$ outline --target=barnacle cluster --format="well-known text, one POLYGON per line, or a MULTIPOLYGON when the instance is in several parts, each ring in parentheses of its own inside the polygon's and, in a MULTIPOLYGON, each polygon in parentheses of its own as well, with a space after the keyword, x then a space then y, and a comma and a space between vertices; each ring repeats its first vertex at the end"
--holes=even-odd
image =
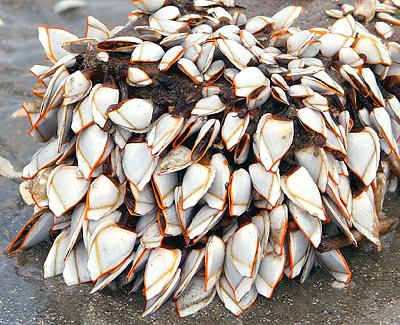
POLYGON ((269 298, 283 275, 305 281, 314 265, 322 265, 337 281, 350 282, 351 272, 340 251, 318 252, 321 239, 330 234, 343 233, 357 246, 352 229, 356 229, 380 248, 379 216, 386 190, 396 188, 399 172, 400 104, 396 96, 400 63, 400 44, 386 41, 387 33, 380 33, 382 40, 353 18, 349 7, 326 12, 338 19, 328 28, 299 29, 291 25, 302 13, 302 7, 290 6, 270 16, 249 17, 230 0, 197 0, 177 3, 166 0, 134 0, 128 23, 110 30, 96 18, 88 16, 86 34, 81 38, 63 29, 39 26, 39 38, 50 65, 34 65, 30 71, 38 79, 33 93, 39 100, 23 104, 31 125, 30 134, 43 144, 22 172, 35 204, 34 214, 7 249, 13 254, 57 235, 44 265, 45 278, 62 274, 67 285, 92 282, 94 292, 109 285, 130 286, 134 292, 143 287, 146 304, 144 315, 154 312, 172 295, 180 317, 192 314, 207 306, 217 294, 228 310, 238 316, 253 303, 259 294, 269 298))

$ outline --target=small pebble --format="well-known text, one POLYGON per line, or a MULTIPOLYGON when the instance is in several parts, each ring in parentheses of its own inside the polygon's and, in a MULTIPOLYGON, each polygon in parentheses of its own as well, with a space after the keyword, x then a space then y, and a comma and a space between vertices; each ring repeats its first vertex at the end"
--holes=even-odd
POLYGON ((354 282, 352 281, 349 282, 351 283, 346 283, 348 284, 341 282, 337 281, 334 281, 331 283, 331 287, 335 289, 340 289, 353 288, 354 286, 354 282))
POLYGON ((346 283, 335 281, 331 283, 331 287, 335 289, 342 289, 346 288, 346 283))
POLYGON ((11 178, 11 179, 15 178, 19 179, 21 174, 21 172, 18 172, 14 170, 14 167, 10 161, 9 161, 5 158, 0 156, 0 176, 6 177, 7 178, 11 178))

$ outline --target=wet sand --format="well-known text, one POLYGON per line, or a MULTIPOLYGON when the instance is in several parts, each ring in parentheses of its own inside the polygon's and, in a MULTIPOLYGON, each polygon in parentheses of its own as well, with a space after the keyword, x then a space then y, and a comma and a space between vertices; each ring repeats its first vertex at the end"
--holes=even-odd
MULTIPOLYGON (((344 289, 332 288, 333 278, 319 269, 315 269, 304 285, 284 279, 280 282, 272 300, 268 300, 260 296, 254 306, 240 318, 233 317, 217 299, 206 309, 193 316, 180 320, 175 312, 173 303, 169 302, 161 309, 143 320, 140 316, 145 304, 140 294, 130 295, 122 291, 113 292, 108 289, 89 296, 91 285, 65 287, 61 277, 43 280, 42 267, 51 243, 44 243, 26 252, 10 256, 4 252, 9 242, 32 212, 32 208, 24 205, 18 191, 20 180, 0 177, 0 324, 59 324, 63 323, 92 324, 183 324, 289 324, 400 324, 400 231, 385 237, 383 250, 379 253, 369 244, 358 250, 343 250, 354 274, 351 285, 344 289)), ((131 7, 128 0, 106 0, 88 1, 87 7, 59 16, 53 13, 54 0, 0 0, 0 18, 5 23, 0 28, 0 155, 9 160, 19 172, 29 160, 37 146, 26 133, 28 123, 24 117, 10 117, 19 108, 22 101, 31 99, 30 91, 35 81, 26 71, 31 65, 43 62, 43 54, 37 35, 35 26, 40 24, 64 27, 80 35, 84 32, 86 15, 94 15, 111 27, 123 22, 131 7)), ((275 1, 271 0, 243 1, 238 3, 247 6, 250 14, 271 14, 290 3, 306 6, 300 27, 327 26, 333 21, 323 14, 322 10, 335 7, 331 0, 275 1)), ((386 205, 385 213, 390 214, 398 213, 400 205, 399 195, 391 195, 386 205)))

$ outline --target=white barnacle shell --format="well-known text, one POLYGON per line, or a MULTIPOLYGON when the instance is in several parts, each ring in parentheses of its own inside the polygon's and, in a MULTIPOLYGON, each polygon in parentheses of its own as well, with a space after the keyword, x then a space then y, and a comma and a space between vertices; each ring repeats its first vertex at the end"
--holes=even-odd
POLYGON ((238 113, 233 112, 226 114, 225 120, 222 126, 221 131, 221 137, 225 143, 227 151, 231 151, 236 144, 240 141, 246 130, 250 120, 250 116, 247 114, 243 119, 238 113))
POLYGON ((135 67, 130 67, 129 66, 126 80, 129 85, 134 86, 142 86, 140 87, 151 85, 153 82, 152 78, 144 71, 142 69, 135 67))
POLYGON ((161 168, 159 164, 155 170, 152 177, 154 191, 156 194, 158 205, 163 208, 168 208, 173 204, 175 199, 174 194, 175 189, 178 185, 178 178, 177 173, 159 174, 161 168))
MULTIPOLYGON (((240 33, 240 38, 242 42, 246 47, 247 48, 251 50, 252 48, 252 47, 260 45, 260 44, 257 39, 253 34, 248 31, 244 29, 245 30, 240 30, 239 35, 240 33)), ((262 49, 261 46, 260 48, 262 49)))
POLYGON ((128 180, 135 185, 139 191, 143 190, 144 186, 149 182, 158 162, 158 157, 153 157, 151 153, 151 149, 146 145, 148 144, 141 142, 143 143, 130 143, 126 145, 123 151, 122 160, 122 166, 128 180))
POLYGON ((175 117, 168 113, 164 113, 153 125, 152 128, 148 134, 147 139, 147 143, 151 151, 152 155, 156 156, 160 155, 179 133, 183 125, 184 119, 183 117, 175 117))
POLYGON ((249 174, 245 169, 241 168, 233 172, 230 183, 228 191, 229 201, 229 212, 230 216, 239 216, 243 214, 248 208, 250 204, 251 200, 251 189, 252 187, 251 182, 251 178, 249 174))
POLYGON ((349 47, 346 47, 339 50, 339 59, 341 63, 351 65, 349 66, 356 67, 361 65, 365 62, 364 61, 360 56, 358 52, 353 48, 349 47))
POLYGON ((271 94, 271 91, 270 82, 268 78, 265 83, 265 84, 260 87, 253 90, 246 98, 246 106, 250 109, 254 109, 261 106, 262 105, 268 100, 271 94))
POLYGON ((323 35, 317 40, 320 42, 320 50, 322 55, 326 57, 332 57, 337 53, 343 48, 350 47, 353 43, 355 38, 344 35, 332 33, 327 33, 323 35))
POLYGON ((365 236, 379 247, 382 245, 379 238, 379 220, 376 214, 375 204, 369 198, 366 189, 358 194, 353 197, 353 204, 351 217, 351 221, 356 229, 357 229, 365 236))
POLYGON ((268 298, 271 298, 275 287, 281 278, 284 270, 285 262, 285 255, 279 255, 274 252, 271 245, 268 245, 265 255, 261 261, 255 283, 258 292, 262 295, 268 298))
POLYGON ((324 150, 316 147, 307 147, 295 151, 295 157, 298 164, 306 168, 312 178, 322 193, 325 192, 328 180, 328 160, 324 150))
POLYGON ((271 94, 274 99, 286 105, 289 105, 289 102, 286 95, 285 91, 281 88, 276 86, 272 86, 271 89, 271 94))
POLYGON ((182 275, 173 297, 174 299, 178 299, 190 284, 191 281, 195 275, 202 265, 204 260, 205 249, 203 248, 201 249, 195 249, 191 251, 185 260, 182 267, 182 275))
POLYGON ((302 124, 307 128, 305 129, 309 129, 319 134, 325 138, 327 138, 327 129, 324 118, 322 113, 318 111, 308 107, 305 107, 298 110, 297 111, 297 115, 302 124))
POLYGON ((149 131, 149 127, 152 119, 153 109, 153 105, 151 101, 139 98, 134 98, 121 103, 118 108, 107 113, 110 119, 116 124, 132 132, 139 133, 144 133, 149 131))
POLYGON ((281 75, 277 74, 272 74, 271 77, 271 81, 276 85, 283 89, 284 91, 288 91, 289 89, 289 87, 287 83, 283 77, 281 75))
POLYGON ((369 64, 382 64, 386 66, 391 65, 391 60, 390 55, 387 49, 384 44, 380 42, 380 40, 368 34, 361 34, 356 40, 353 46, 356 51, 361 54, 365 54, 366 58, 365 62, 369 64))
POLYGON ((345 259, 339 250, 335 250, 324 253, 316 252, 318 262, 322 264, 332 275, 336 280, 341 282, 348 283, 350 282, 351 276, 352 274, 348 265, 347 264, 345 259))
POLYGON ((194 108, 191 113, 193 115, 203 116, 210 115, 218 113, 222 111, 226 108, 226 105, 221 101, 219 96, 217 95, 211 95, 213 96, 206 97, 201 99, 196 103, 194 108))
POLYGON ((236 145, 234 153, 234 159, 235 163, 239 164, 243 164, 247 159, 249 155, 250 151, 251 143, 251 138, 249 134, 245 133, 242 137, 238 144, 236 145))
POLYGON ((331 32, 337 34, 346 35, 344 36, 354 37, 356 33, 356 31, 355 20, 351 14, 349 14, 344 17, 337 20, 331 27, 331 32))
POLYGON ((105 132, 96 124, 93 124, 81 131, 78 136, 76 144, 76 156, 78 161, 78 165, 80 170, 85 178, 89 179, 94 176, 95 171, 98 166, 107 158, 114 146, 114 144, 109 134, 105 132))
POLYGON ((268 203, 275 207, 279 199, 281 194, 280 183, 280 177, 279 173, 275 173, 267 171, 264 166, 260 163, 255 163, 249 166, 249 171, 254 189, 256 190, 258 194, 268 201, 268 203))
POLYGON ((265 16, 255 16, 247 21, 245 28, 246 31, 251 33, 252 34, 256 34, 264 32, 268 32, 269 29, 272 29, 272 24, 273 26, 274 21, 273 19, 265 16))
POLYGON ((87 96, 87 95, 91 89, 92 85, 92 81, 85 76, 82 72, 78 70, 69 76, 67 78, 64 85, 64 96, 63 105, 69 105, 74 103, 82 99, 87 96))
POLYGON ((396 139, 393 133, 392 125, 390 116, 384 107, 376 107, 371 111, 370 115, 370 119, 376 130, 378 130, 379 135, 381 136, 390 148, 393 154, 397 157, 399 157, 398 147, 396 141, 396 139))
POLYGON ((148 184, 144 187, 142 191, 140 191, 131 183, 129 184, 132 194, 134 203, 133 207, 129 208, 129 212, 134 215, 141 216, 146 216, 153 213, 156 210, 157 206, 156 200, 154 195, 150 184, 148 184))
POLYGON ((400 19, 399 19, 388 13, 384 12, 380 12, 377 14, 377 18, 378 18, 384 22, 394 25, 399 26, 400 24, 400 19))
POLYGON ((216 172, 214 166, 206 166, 196 163, 188 167, 183 179, 182 184, 182 206, 183 210, 185 210, 196 205, 198 202, 205 194, 210 187, 215 177, 216 172))
POLYGON ((255 137, 257 138, 257 147, 260 157, 260 161, 268 171, 274 171, 278 168, 280 159, 282 158, 292 144, 294 133, 294 128, 293 121, 276 118, 272 114, 268 113, 263 115, 259 121, 255 137))
POLYGON ((186 48, 185 47, 183 58, 187 59, 193 62, 196 62, 198 59, 200 55, 202 48, 202 46, 198 44, 194 44, 192 45, 191 45, 186 48))
POLYGON ((256 67, 249 67, 244 69, 235 75, 233 82, 235 89, 235 95, 241 97, 245 97, 249 96, 251 92, 258 88, 262 86, 266 83, 267 79, 260 69, 256 67))
POLYGON ((286 29, 290 27, 293 23, 295 19, 299 17, 303 10, 303 8, 299 6, 288 6, 275 14, 275 15, 272 16, 273 24, 273 29, 276 30, 286 29))
POLYGON ((230 176, 230 171, 227 159, 221 153, 217 153, 212 156, 210 164, 213 166, 216 172, 215 177, 210 187, 204 197, 205 202, 212 208, 217 209, 221 211, 225 209, 227 202, 227 195, 228 191, 227 188, 227 184, 229 184, 230 176))
POLYGON ((308 247, 310 244, 307 238, 300 229, 295 231, 289 231, 288 250, 288 255, 290 256, 289 265, 285 269, 285 274, 291 279, 295 277, 299 274, 305 263, 308 250, 308 247))
POLYGON ((191 116, 184 124, 180 132, 175 138, 173 142, 173 147, 175 148, 179 146, 183 143, 192 135, 198 132, 206 122, 208 118, 201 116, 191 116))
POLYGON ((345 64, 341 66, 340 70, 339 70, 342 77, 352 85, 362 96, 367 97, 368 95, 368 90, 367 86, 361 76, 359 75, 357 70, 349 65, 345 64))
POLYGON ((364 68, 362 69, 361 70, 361 75, 369 91, 369 94, 372 100, 381 106, 385 106, 383 96, 380 90, 378 85, 374 74, 370 68, 364 68))
POLYGON ((346 136, 347 146, 348 166, 363 182, 367 187, 375 179, 380 157, 380 148, 379 139, 376 133, 373 129, 367 127, 358 132, 351 132, 346 136))
POLYGON ((97 48, 102 50, 106 52, 102 52, 101 51, 103 58, 107 60, 104 62, 108 62, 109 56, 104 55, 104 53, 108 54, 107 52, 118 52, 131 53, 135 47, 139 44, 143 42, 143 40, 137 37, 131 36, 120 36, 116 37, 110 38, 101 42, 97 44, 97 48))
POLYGON ((389 96, 386 100, 386 104, 385 107, 392 119, 396 120, 396 122, 400 122, 400 103, 396 96, 392 95, 393 96, 389 96))
POLYGON ((217 209, 211 208, 207 205, 204 205, 197 213, 193 218, 191 222, 186 231, 188 238, 196 242, 202 238, 213 226, 219 222, 223 215, 224 210, 221 211, 217 209))
POLYGON ((62 44, 68 41, 77 40, 78 38, 77 36, 64 29, 45 26, 38 26, 39 39, 43 47, 48 58, 54 63, 55 63, 64 57, 69 53, 62 48, 62 44))
POLYGON ((87 219, 96 221, 109 214, 115 211, 123 202, 123 188, 114 184, 111 179, 104 175, 101 175, 93 181, 90 186, 88 192, 86 199, 86 214, 85 216, 87 219))
POLYGON ((200 47, 200 51, 196 61, 196 65, 199 70, 203 73, 205 73, 209 68, 213 62, 214 55, 216 47, 216 44, 213 42, 206 42, 200 47))
POLYGON ((217 60, 212 63, 205 72, 204 74, 204 78, 206 82, 215 82, 222 74, 225 68, 225 63, 221 60, 217 60))
POLYGON ((165 6, 156 11, 152 16, 161 19, 175 20, 180 17, 180 12, 178 8, 175 6, 165 6))
POLYGON ((100 229, 97 227, 91 237, 91 244, 88 253, 88 270, 92 280, 95 281, 119 265, 129 256, 133 249, 137 235, 137 234, 131 231, 121 228, 115 224, 110 224, 100 229))
POLYGON ((301 83, 308 86, 315 91, 319 92, 322 94, 327 94, 336 93, 344 97, 344 91, 342 87, 335 81, 324 71, 319 71, 312 76, 314 77, 306 76, 301 77, 301 83))
POLYGON ((165 36, 172 35, 178 33, 188 33, 190 30, 189 24, 186 22, 172 20, 166 19, 160 19, 153 15, 149 19, 149 26, 160 33, 160 34, 165 36))
POLYGON ((197 162, 201 160, 214 142, 220 130, 220 124, 219 120, 215 119, 210 119, 202 126, 196 139, 193 147, 191 153, 191 159, 197 162))
POLYGON ((111 36, 109 29, 99 20, 93 16, 89 16, 88 15, 87 20, 86 38, 91 38, 95 39, 99 41, 103 41, 109 39, 111 36))
POLYGON ((218 39, 217 44, 221 52, 226 56, 229 61, 239 69, 242 70, 249 64, 252 59, 252 53, 235 40, 225 39, 218 39))
POLYGON ((290 200, 301 208, 305 210, 310 214, 324 221, 326 220, 326 215, 322 206, 322 200, 317 186, 308 172, 304 167, 299 167, 292 172, 288 175, 282 176, 281 180, 281 186, 282 190, 285 194, 290 200))
POLYGON ((228 68, 224 70, 224 76, 227 81, 231 83, 233 83, 234 77, 237 76, 235 75, 241 71, 235 68, 228 68))
POLYGON ((394 32, 394 30, 392 26, 384 22, 376 22, 375 27, 376 30, 380 37, 384 39, 388 39, 393 36, 394 32))
POLYGON ((89 97, 84 98, 81 102, 77 103, 73 116, 72 121, 71 128, 76 134, 80 133, 83 129, 87 128, 89 125, 93 124, 93 117, 91 108, 89 104, 89 97))
POLYGON ((182 46, 178 45, 168 49, 163 56, 160 62, 158 67, 160 71, 166 71, 176 62, 181 58, 184 53, 184 49, 182 46))
POLYGON ((257 228, 253 223, 249 223, 236 231, 232 238, 232 244, 227 248, 232 250, 228 253, 232 255, 232 261, 234 265, 241 275, 250 278, 254 277, 256 269, 257 263, 257 256, 260 243, 259 235, 257 228))
POLYGON ((297 206, 291 201, 289 201, 289 209, 292 216, 294 220, 299 227, 315 248, 317 248, 321 242, 322 230, 322 224, 320 219, 313 216, 301 209, 297 206))
POLYGON ((160 60, 163 56, 165 52, 164 51, 161 46, 155 43, 148 41, 146 41, 139 44, 138 44, 132 53, 130 61, 131 63, 140 62, 156 62, 160 60))
POLYGON ((178 33, 169 35, 164 38, 159 44, 162 46, 170 48, 171 47, 177 46, 183 42, 185 41, 189 34, 185 32, 181 32, 183 33, 178 33))
POLYGON ((109 106, 117 104, 119 99, 119 90, 113 87, 103 84, 98 84, 93 87, 89 95, 89 105, 91 106, 93 117, 94 122, 100 126, 100 127, 104 127, 107 117, 106 113, 109 106))
POLYGON ((219 237, 215 236, 211 236, 207 243, 205 254, 205 280, 204 287, 207 291, 210 288, 214 287, 214 285, 217 281, 222 271, 224 258, 225 254, 225 245, 223 241, 219 237))
POLYGON ((64 255, 67 248, 68 242, 68 237, 69 235, 68 230, 64 230, 58 235, 53 244, 51 248, 44 264, 44 278, 48 278, 62 274, 65 267, 64 255))
POLYGON ((330 9, 328 10, 324 10, 325 14, 329 16, 330 17, 334 18, 339 19, 344 17, 344 14, 342 10, 334 9, 330 9))
POLYGON ((80 173, 78 167, 62 165, 54 168, 49 176, 47 184, 47 195, 49 203, 49 209, 53 212, 55 216, 60 216, 73 207, 84 197, 89 188, 90 182, 83 178, 80 173))
POLYGON ((155 12, 164 6, 167 2, 166 0, 132 0, 134 7, 144 12, 155 12))
MULTIPOLYGON (((58 149, 58 143, 57 138, 53 140, 48 142, 36 152, 34 154, 31 160, 23 169, 22 178, 27 179, 33 179, 40 171, 49 166, 57 162, 60 158, 65 153, 64 150, 60 151, 58 149)), ((72 148, 68 148, 67 152, 72 149, 75 143, 71 140, 72 148)))
POLYGON ((297 84, 299 85, 294 85, 290 86, 288 90, 288 94, 290 97, 297 98, 305 98, 310 97, 314 95, 314 92, 309 86, 301 84, 297 84))
POLYGON ((178 268, 181 258, 182 254, 180 250, 178 249, 171 250, 163 248, 158 248, 153 250, 150 254, 148 263, 146 263, 144 288, 147 301, 156 296, 163 291, 175 274, 178 268))
POLYGON ((184 58, 180 58, 177 63, 180 70, 196 83, 198 84, 203 82, 203 77, 202 75, 196 66, 191 60, 184 58))
POLYGON ((48 85, 44 94, 40 109, 41 115, 44 119, 51 109, 56 107, 61 104, 64 92, 64 86, 65 82, 69 75, 68 71, 64 65, 61 65, 55 72, 48 85))
POLYGON ((182 145, 178 146, 167 153, 160 161, 160 174, 165 174, 182 170, 191 165, 193 162, 191 159, 191 150, 186 147, 182 145))

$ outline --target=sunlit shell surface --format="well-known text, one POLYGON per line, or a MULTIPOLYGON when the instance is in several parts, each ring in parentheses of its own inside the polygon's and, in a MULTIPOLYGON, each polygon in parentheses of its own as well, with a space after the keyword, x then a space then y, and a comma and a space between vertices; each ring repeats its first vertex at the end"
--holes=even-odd
POLYGON ((110 30, 95 17, 88 17, 87 34, 77 36, 61 28, 39 26, 39 38, 47 58, 47 64, 32 66, 31 71, 38 81, 32 93, 38 98, 23 106, 29 118, 31 135, 43 145, 22 172, 35 205, 34 213, 10 245, 8 251, 14 253, 53 238, 54 243, 44 264, 44 277, 62 275, 67 285, 93 282, 93 293, 107 286, 128 286, 134 292, 142 288, 146 304, 144 316, 156 311, 170 297, 174 298, 180 317, 190 315, 207 306, 217 295, 228 310, 238 316, 254 303, 259 294, 270 299, 282 275, 292 279, 298 276, 303 284, 316 264, 322 266, 338 281, 349 283, 352 273, 339 249, 323 253, 317 250, 324 237, 342 233, 357 245, 351 230, 355 229, 380 248, 379 215, 387 188, 394 189, 400 165, 400 104, 399 100, 400 44, 389 41, 399 20, 381 9, 377 17, 382 21, 369 31, 352 16, 353 6, 345 6, 325 12, 336 20, 329 29, 317 28, 302 30, 293 26, 296 19, 301 19, 302 7, 290 6, 268 17, 260 16, 249 19, 231 0, 197 0, 181 5, 165 0, 134 0, 128 23, 110 30))

